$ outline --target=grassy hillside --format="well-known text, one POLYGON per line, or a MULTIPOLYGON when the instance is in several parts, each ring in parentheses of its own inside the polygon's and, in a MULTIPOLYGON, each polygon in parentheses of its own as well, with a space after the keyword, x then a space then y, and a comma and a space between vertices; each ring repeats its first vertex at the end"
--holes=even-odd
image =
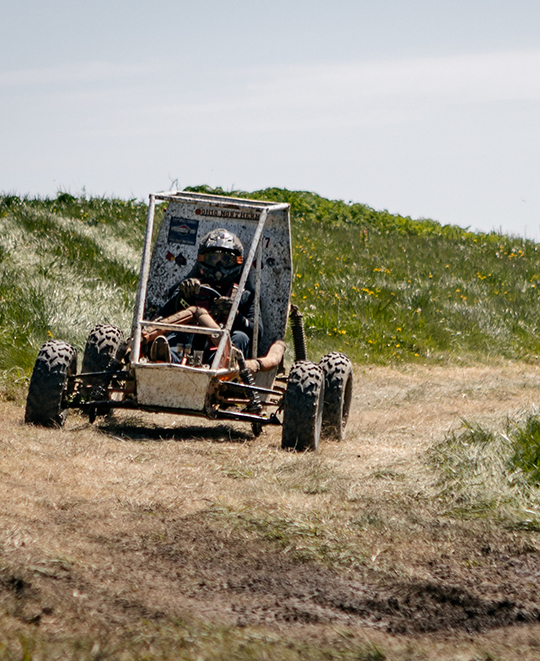
POLYGON ((146 205, 132 201, 75 198, 65 193, 54 199, 33 199, 10 196, 0 197, 0 364, 4 382, 23 377, 31 370, 39 346, 52 336, 65 339, 82 348, 89 330, 97 321, 105 320, 129 330, 146 216, 146 205))
MULTIPOLYGON (((430 220, 418 220, 377 211, 365 205, 331 201, 311 193, 268 189, 251 193, 233 194, 291 202, 295 268, 294 301, 303 309, 313 358, 332 349, 342 349, 358 362, 437 361, 470 356, 481 359, 497 356, 535 359, 540 352, 540 297, 539 290, 540 258, 537 243, 497 234, 478 234, 430 220)), ((31 368, 40 344, 50 337, 61 337, 82 348, 89 329, 99 321, 113 322, 129 332, 147 209, 145 203, 129 200, 77 197, 62 192, 54 200, 0 195, 0 370, 11 379, 25 376, 31 368)), ((201 186, 193 190, 224 193, 201 186)))
MULTIPOLYGON (((532 241, 494 233, 484 234, 471 232, 455 226, 442 226, 433 220, 417 220, 374 210, 366 205, 327 200, 311 193, 268 189, 250 193, 251 197, 289 202, 292 206, 295 275, 294 300, 304 311, 312 348, 315 353, 325 353, 329 348, 339 348, 359 362, 388 362, 404 360, 429 361, 469 356, 481 359, 495 356, 535 359, 540 350, 540 257, 539 246, 532 241)), ((193 190, 220 192, 201 187, 193 190)))

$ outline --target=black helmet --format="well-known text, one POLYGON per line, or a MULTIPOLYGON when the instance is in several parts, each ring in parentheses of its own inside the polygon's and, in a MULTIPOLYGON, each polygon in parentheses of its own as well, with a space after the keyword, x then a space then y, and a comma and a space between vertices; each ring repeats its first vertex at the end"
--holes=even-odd
POLYGON ((199 245, 198 260, 198 269, 201 276, 211 284, 229 284, 239 277, 242 270, 244 250, 242 244, 236 235, 222 227, 211 231, 203 237, 199 245))

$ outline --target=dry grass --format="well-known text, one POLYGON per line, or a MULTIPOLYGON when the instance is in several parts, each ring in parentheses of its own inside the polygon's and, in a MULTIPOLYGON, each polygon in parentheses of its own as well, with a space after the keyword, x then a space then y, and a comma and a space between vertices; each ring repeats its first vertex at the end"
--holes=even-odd
POLYGON ((432 447, 465 419, 495 426, 539 401, 537 367, 501 362, 498 366, 458 367, 357 368, 354 407, 346 442, 324 445, 318 455, 296 455, 279 450, 279 429, 269 430, 255 440, 247 428, 169 416, 123 415, 90 427, 83 417, 70 416, 63 431, 22 425, 22 407, 12 403, 0 403, 4 429, 0 438, 0 499, 0 627, 0 658, 109 658, 262 659, 269 658, 406 659, 538 658, 532 640, 539 630, 533 623, 496 629, 507 621, 486 618, 483 625, 442 624, 437 613, 450 598, 433 604, 424 595, 410 613, 416 628, 408 629, 407 618, 387 606, 396 600, 412 604, 422 585, 462 591, 460 599, 474 599, 475 608, 510 600, 530 618, 540 603, 534 576, 540 569, 540 543, 534 531, 507 530, 495 517, 472 521, 448 515, 448 503, 441 501, 440 475, 427 458, 432 447), (421 617, 433 625, 421 636, 421 617))

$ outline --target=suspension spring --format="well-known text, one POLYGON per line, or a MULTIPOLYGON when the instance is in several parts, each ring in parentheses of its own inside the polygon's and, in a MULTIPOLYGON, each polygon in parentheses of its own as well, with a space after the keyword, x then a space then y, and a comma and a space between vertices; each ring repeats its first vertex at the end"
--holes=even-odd
POLYGON ((295 355, 295 361, 307 360, 306 339, 303 322, 303 316, 300 312, 298 306, 292 305, 289 317, 291 324, 295 355))

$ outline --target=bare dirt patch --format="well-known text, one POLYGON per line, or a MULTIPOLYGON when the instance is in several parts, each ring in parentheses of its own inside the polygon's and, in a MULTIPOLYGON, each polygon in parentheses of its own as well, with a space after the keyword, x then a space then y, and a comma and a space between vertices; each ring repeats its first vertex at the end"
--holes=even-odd
POLYGON ((6 650, 22 649, 21 636, 33 641, 35 658, 105 658, 198 658, 320 658, 409 659, 540 658, 540 648, 533 642, 540 637, 540 540, 537 532, 513 530, 492 518, 457 518, 448 516, 437 496, 437 474, 426 458, 428 450, 465 419, 496 427, 509 415, 534 408, 540 399, 539 370, 529 365, 506 363, 494 367, 440 368, 357 368, 352 417, 345 443, 323 445, 318 455, 296 455, 279 450, 279 430, 267 430, 256 440, 245 426, 214 425, 193 419, 161 415, 117 416, 92 427, 81 417, 71 416, 62 431, 22 425, 22 407, 0 403, 3 424, 0 439, 1 507, 0 516, 0 615, 6 650))

